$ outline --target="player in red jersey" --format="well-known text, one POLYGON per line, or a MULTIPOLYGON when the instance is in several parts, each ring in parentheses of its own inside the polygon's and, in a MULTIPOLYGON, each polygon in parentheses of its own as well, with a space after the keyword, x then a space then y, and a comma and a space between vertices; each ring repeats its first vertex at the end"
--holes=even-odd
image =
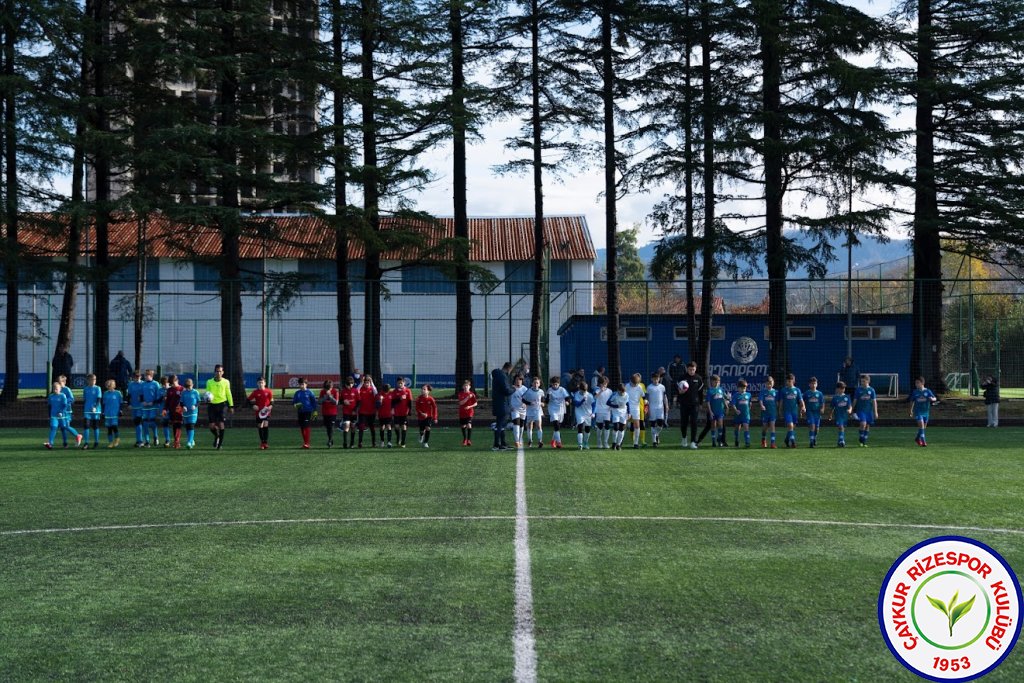
POLYGON ((478 401, 477 395, 472 390, 472 386, 471 381, 467 379, 463 383, 461 391, 457 394, 459 418, 463 437, 462 446, 471 446, 472 426, 472 420, 478 401))
POLYGON ((252 407, 256 415, 260 442, 260 449, 265 450, 269 448, 269 426, 270 412, 272 408, 273 398, 272 390, 267 388, 265 378, 261 377, 257 379, 257 388, 246 399, 252 407))
POLYGON ((406 443, 408 424, 408 417, 411 411, 413 402, 411 390, 407 387, 405 378, 399 377, 396 382, 396 387, 391 393, 391 400, 396 443, 402 448, 406 448, 406 443))
POLYGON ((369 428, 372 447, 376 447, 376 436, 375 423, 377 408, 377 398, 378 392, 370 375, 364 374, 362 378, 362 383, 359 389, 358 412, 358 447, 362 449, 364 433, 369 428))
POLYGON ((383 384, 377 400, 377 414, 380 430, 380 444, 388 448, 392 448, 393 407, 391 403, 392 397, 392 392, 389 384, 383 384))
POLYGON ((354 380, 350 377, 346 377, 344 381, 344 388, 340 391, 341 397, 343 440, 343 448, 352 448, 355 444, 355 429, 358 413, 358 406, 359 394, 354 385, 354 380))
POLYGON ((165 446, 167 441, 167 427, 169 426, 173 432, 173 448, 180 448, 180 439, 183 421, 183 410, 180 403, 181 394, 184 389, 178 382, 178 378, 174 373, 167 377, 168 385, 165 391, 163 410, 162 414, 165 427, 165 446))
POLYGON ((423 384, 420 395, 416 400, 416 410, 419 423, 420 441, 425 448, 429 448, 429 442, 431 426, 437 422, 437 407, 435 399, 431 395, 432 387, 428 384, 423 384))
POLYGON ((341 395, 337 388, 334 387, 332 380, 329 379, 324 382, 324 386, 319 395, 320 410, 327 435, 327 444, 328 448, 333 447, 333 433, 338 421, 338 413, 341 402, 341 395))

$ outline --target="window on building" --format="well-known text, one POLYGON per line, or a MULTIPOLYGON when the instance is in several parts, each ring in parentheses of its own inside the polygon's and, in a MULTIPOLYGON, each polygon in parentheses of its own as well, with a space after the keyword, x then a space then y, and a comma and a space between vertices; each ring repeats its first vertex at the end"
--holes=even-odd
MULTIPOLYGON (((214 264, 203 262, 193 262, 193 287, 196 292, 215 292, 219 290, 220 274, 220 267, 214 264)), ((258 289, 262 281, 262 263, 260 259, 243 259, 238 262, 241 273, 241 279, 247 289, 258 289)))
MULTIPOLYGON (((629 326, 620 327, 620 341, 649 341, 652 337, 651 327, 629 326)), ((606 325, 600 328, 600 337, 601 341, 607 341, 608 334, 606 325)))
MULTIPOLYGON (((720 340, 725 339, 725 326, 716 326, 712 325, 710 331, 711 340, 720 340)), ((688 330, 686 326, 675 326, 673 329, 673 336, 674 340, 688 340, 688 330)))
POLYGON ((896 329, 895 325, 861 325, 863 326, 844 327, 844 338, 848 339, 859 340, 890 341, 896 339, 896 329))
POLYGON ((434 266, 417 265, 402 268, 402 289, 403 293, 455 295, 455 282, 434 266))
MULTIPOLYGON (((336 292, 337 274, 335 260, 324 259, 320 260, 303 260, 298 263, 298 273, 304 279, 299 288, 304 292, 336 292)), ((349 261, 348 268, 348 277, 350 292, 354 294, 365 292, 365 262, 360 261, 349 261)))
MULTIPOLYGON (((535 270, 533 261, 505 261, 505 292, 511 294, 532 294, 535 270)), ((550 271, 547 275, 551 294, 567 291, 570 287, 570 260, 550 260, 550 271)))
MULTIPOLYGON (((136 291, 137 273, 137 264, 132 262, 114 271, 109 278, 110 292, 132 292, 136 291)), ((146 258, 145 265, 146 291, 160 291, 159 260, 154 258, 146 258)))
MULTIPOLYGON (((816 328, 813 326, 801 326, 791 325, 787 327, 787 339, 792 340, 814 340, 816 337, 816 328)), ((764 326, 764 340, 769 341, 769 326, 764 326)))

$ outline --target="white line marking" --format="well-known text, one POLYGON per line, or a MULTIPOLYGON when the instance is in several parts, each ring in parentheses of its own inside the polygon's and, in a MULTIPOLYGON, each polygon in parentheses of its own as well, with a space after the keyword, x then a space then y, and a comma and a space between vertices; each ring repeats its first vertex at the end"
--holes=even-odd
POLYGON ((530 518, 535 520, 570 521, 630 521, 671 522, 726 523, 780 525, 832 526, 889 529, 906 529, 1001 533, 1017 535, 1024 535, 1024 529, 996 528, 969 526, 903 523, 865 522, 837 520, 786 519, 768 518, 730 517, 674 516, 630 516, 586 515, 535 515, 530 518))
POLYGON ((535 644, 531 570, 525 475, 525 451, 520 446, 517 451, 516 478, 515 556, 515 573, 514 592, 515 600, 514 649, 514 682, 519 683, 535 683, 537 679, 537 658, 535 644))
POLYGON ((15 530, 0 531, 0 536, 10 536, 105 531, 217 527, 281 525, 327 524, 372 523, 443 521, 488 521, 492 520, 511 521, 515 517, 504 515, 481 515, 479 516, 429 516, 383 517, 320 518, 298 519, 240 520, 194 522, 159 523, 126 525, 113 525, 15 530))
MULTIPOLYGON (((109 525, 11 530, 0 530, 0 537, 111 531, 190 528, 288 525, 422 522, 497 521, 518 521, 520 516, 500 515, 469 515, 465 516, 401 516, 288 519, 240 520, 156 523, 124 525, 109 525)), ((522 520, 559 521, 616 521, 721 523, 780 525, 826 526, 887 529, 906 529, 996 533, 1016 535, 1024 535, 1024 529, 998 528, 948 525, 796 519, 736 517, 591 515, 524 515, 522 520)))

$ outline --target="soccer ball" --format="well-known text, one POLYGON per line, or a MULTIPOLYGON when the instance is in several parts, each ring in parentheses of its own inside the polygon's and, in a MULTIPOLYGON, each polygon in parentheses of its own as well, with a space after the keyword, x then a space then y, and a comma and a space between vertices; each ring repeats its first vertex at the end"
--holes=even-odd
POLYGON ((212 393, 207 391, 208 392, 204 392, 203 396, 203 400, 208 403, 212 401, 213 397, 212 393))
POLYGON ((682 394, 687 392, 689 388, 689 383, 685 380, 680 380, 678 384, 679 393, 682 394))

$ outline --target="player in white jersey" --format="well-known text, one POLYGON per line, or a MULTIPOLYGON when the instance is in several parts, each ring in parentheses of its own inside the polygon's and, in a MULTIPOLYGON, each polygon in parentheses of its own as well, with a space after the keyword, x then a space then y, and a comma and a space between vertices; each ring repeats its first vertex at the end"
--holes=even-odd
POLYGON ((593 426, 597 433, 597 448, 608 449, 610 445, 609 437, 611 426, 610 408, 607 402, 611 397, 613 392, 608 387, 608 377, 600 376, 594 392, 594 401, 595 401, 593 426))
POLYGON ((666 417, 668 413, 668 403, 666 387, 661 382, 661 375, 656 372, 651 375, 651 382, 647 387, 646 399, 647 403, 647 411, 646 416, 652 432, 652 447, 658 447, 660 443, 660 432, 666 425, 666 417))
POLYGON ((624 439, 629 403, 626 391, 626 387, 620 383, 617 388, 617 390, 607 401, 610 411, 612 426, 612 448, 616 450, 621 450, 621 445, 624 439))
POLYGON ((523 383, 523 376, 518 374, 513 379, 513 392, 510 396, 511 418, 513 435, 516 449, 522 447, 522 436, 526 421, 526 414, 527 410, 526 406, 523 402, 523 395, 527 390, 523 383))
POLYGON ((579 450, 589 449, 589 442, 591 431, 591 423, 594 416, 595 398, 588 390, 587 384, 581 381, 578 390, 572 395, 577 432, 577 438, 579 450))
POLYGON ((638 450, 640 441, 640 435, 643 428, 643 423, 641 417, 641 402, 645 396, 646 390, 641 382, 642 376, 638 373, 633 373, 630 384, 626 385, 625 389, 629 404, 628 409, 628 415, 629 427, 633 434, 633 448, 638 450))
POLYGON ((560 380, 558 376, 553 376, 550 381, 550 386, 546 393, 546 399, 548 407, 548 414, 552 425, 553 433, 553 438, 551 444, 553 448, 562 448, 562 444, 560 432, 561 423, 565 420, 566 408, 566 402, 570 397, 569 393, 565 388, 560 386, 560 380))
POLYGON ((542 423, 544 392, 541 386, 541 379, 535 376, 531 382, 531 386, 522 395, 523 402, 526 407, 526 447, 532 447, 534 432, 536 430, 538 448, 543 448, 543 440, 542 423))

